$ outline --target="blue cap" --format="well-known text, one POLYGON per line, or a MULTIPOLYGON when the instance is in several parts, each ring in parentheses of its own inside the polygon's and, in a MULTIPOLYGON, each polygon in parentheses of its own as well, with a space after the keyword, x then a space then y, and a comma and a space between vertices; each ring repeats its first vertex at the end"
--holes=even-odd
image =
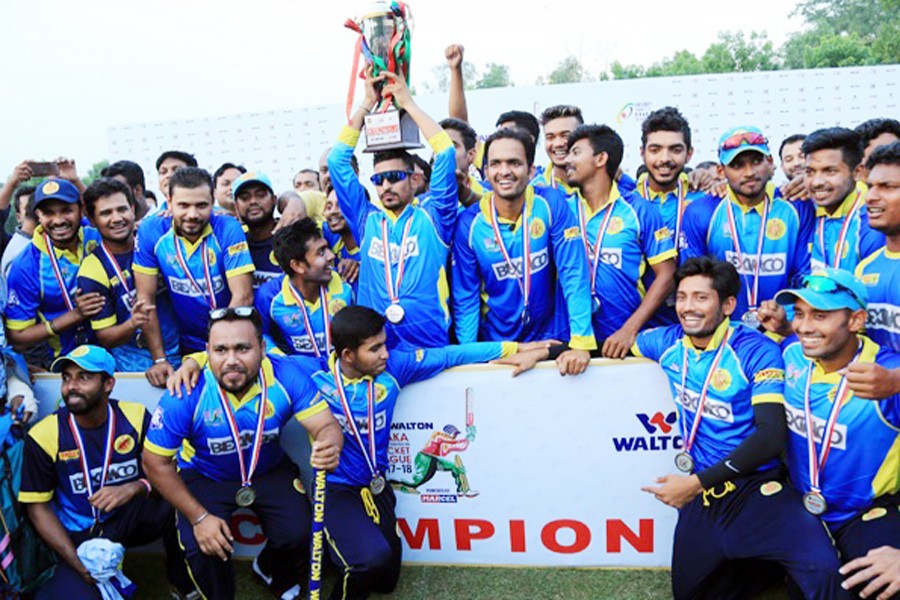
POLYGON ((783 290, 776 294, 775 299, 778 303, 785 306, 792 305, 798 298, 804 301, 817 310, 828 311, 847 309, 854 311, 866 308, 868 297, 866 288, 862 282, 849 271, 841 269, 823 268, 814 271, 803 279, 803 288, 783 290))
POLYGON ((40 203, 46 200, 55 199, 68 204, 75 204, 80 202, 80 194, 76 186, 67 180, 59 179, 51 179, 45 181, 40 184, 35 192, 34 199, 34 208, 38 207, 40 203))
POLYGON ((82 345, 77 347, 67 354, 56 359, 51 366, 51 371, 56 372, 61 372, 64 367, 66 362, 72 362, 82 369, 89 372, 101 372, 113 377, 115 373, 115 361, 111 354, 105 349, 101 347, 93 345, 82 345))
POLYGON ((236 198, 241 188, 252 183, 259 183, 267 187, 272 194, 274 194, 274 190, 270 180, 264 173, 258 172, 250 171, 238 177, 232 184, 232 195, 236 198))
POLYGON ((730 129, 720 137, 718 145, 718 153, 720 163, 727 166, 733 161, 735 157, 744 152, 751 151, 761 152, 764 156, 771 156, 767 140, 760 129, 752 126, 743 126, 730 129))

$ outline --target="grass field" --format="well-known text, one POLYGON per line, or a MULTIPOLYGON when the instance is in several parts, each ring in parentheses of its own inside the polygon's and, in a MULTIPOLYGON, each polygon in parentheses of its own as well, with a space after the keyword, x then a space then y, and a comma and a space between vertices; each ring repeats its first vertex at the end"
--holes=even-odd
MULTIPOLYGON (((659 600, 671 598, 668 570, 560 569, 538 569, 410 566, 403 568, 398 589, 390 596, 374 595, 373 598, 391 598, 399 600, 442 598, 458 598, 462 600, 512 600, 516 599, 569 600, 659 600)), ((162 557, 158 555, 130 554, 126 557, 125 572, 138 586, 138 599, 166 599, 166 586, 164 581, 162 557)), ((274 597, 258 581, 252 573, 249 561, 236 561, 237 600, 268 600, 274 597)), ((777 589, 760 596, 760 600, 786 600, 788 595, 782 590, 777 589)), ((333 576, 326 578, 325 591, 329 592, 335 580, 333 576)))

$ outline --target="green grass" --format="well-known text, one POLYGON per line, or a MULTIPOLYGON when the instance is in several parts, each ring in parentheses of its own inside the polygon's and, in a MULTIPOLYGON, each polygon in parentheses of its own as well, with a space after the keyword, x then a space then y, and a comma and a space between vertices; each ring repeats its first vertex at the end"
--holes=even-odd
MULTIPOLYGON (((373 598, 391 598, 399 600, 442 598, 460 598, 468 600, 506 600, 539 598, 549 600, 659 600, 671 598, 668 570, 656 570, 492 568, 428 566, 408 566, 403 568, 397 590, 391 595, 373 595, 373 598)), ((161 556, 131 553, 126 557, 125 572, 138 586, 138 599, 167 599, 161 556)), ((252 573, 248 561, 239 560, 235 562, 237 582, 237 600, 267 600, 274 598, 252 573)), ((774 589, 761 596, 759 600, 783 600, 788 597, 784 589, 774 589)), ((325 591, 329 593, 335 580, 333 575, 326 578, 325 591)))

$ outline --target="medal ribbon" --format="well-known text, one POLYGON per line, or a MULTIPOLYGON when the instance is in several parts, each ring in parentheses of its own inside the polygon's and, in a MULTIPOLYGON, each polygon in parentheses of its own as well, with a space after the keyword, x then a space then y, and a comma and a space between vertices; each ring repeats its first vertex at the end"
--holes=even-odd
MULTIPOLYGON (((681 419, 681 425, 684 451, 689 453, 693 445, 702 419, 709 386, 723 354, 730 336, 730 330, 726 330, 712 364, 707 374, 702 387, 694 420, 692 424, 690 434, 686 436, 685 420, 681 419)), ((681 382, 682 404, 686 411, 687 397, 687 390, 686 386, 688 366, 689 350, 685 345, 683 356, 681 382)))
MULTIPOLYGON (((750 309, 756 309, 757 305, 759 281, 759 272, 761 265, 761 260, 764 241, 770 204, 768 196, 764 199, 764 204, 757 244, 756 255, 756 263, 753 268, 753 286, 747 286, 748 304, 750 309)), ((731 200, 726 199, 726 209, 730 231, 734 248, 738 256, 739 266, 739 272, 743 269, 744 261, 744 254, 741 249, 734 218, 732 204, 731 200)))
POLYGON ((205 237, 201 244, 202 257, 204 272, 204 276, 207 286, 207 293, 205 293, 193 276, 182 253, 177 234, 173 238, 175 248, 176 258, 193 286, 200 294, 206 297, 209 305, 213 310, 217 308, 217 303, 214 291, 207 250, 207 240, 205 237))
MULTIPOLYGON (((680 175, 677 182, 676 199, 676 219, 674 235, 675 235, 674 242, 676 251, 678 251, 678 246, 682 221, 685 205, 686 194, 683 180, 680 175)), ((649 176, 643 180, 643 197, 649 201, 651 197, 651 191, 649 185, 649 176)))
POLYGON ((43 236, 48 252, 49 261, 62 296, 69 311, 74 311, 76 306, 70 295, 65 283, 52 242, 47 234, 43 232, 43 236))
POLYGON ((414 214, 410 214, 404 228, 401 240, 399 252, 396 284, 394 280, 391 266, 390 243, 388 235, 387 220, 386 215, 382 221, 382 241, 383 249, 384 269, 386 284, 386 288, 391 304, 398 304, 399 300, 400 288, 405 270, 405 260, 404 253, 406 244, 411 227, 414 214))
POLYGON ((257 423, 252 445, 251 461, 248 469, 245 465, 240 433, 232 406, 221 386, 217 385, 220 403, 226 415, 232 438, 235 443, 238 458, 241 477, 242 487, 250 487, 252 478, 258 464, 261 451, 266 409, 268 403, 267 382, 263 371, 261 368, 259 374, 262 389, 257 409, 257 423))
POLYGON ((826 248, 824 228, 826 217, 822 216, 817 219, 817 236, 823 260, 826 266, 839 267, 844 245, 846 241, 846 237, 849 231, 849 226, 855 213, 857 212, 861 198, 861 192, 858 188, 856 191, 856 197, 847 215, 844 217, 840 231, 839 238, 834 251, 834 259, 833 264, 828 265, 828 253, 826 248))
MULTIPOLYGON (((88 500, 95 494, 91 478, 91 474, 84 445, 80 431, 73 415, 69 412, 68 423, 80 456, 80 463, 84 479, 88 500)), ((116 429, 116 417, 112 408, 108 403, 107 431, 103 462, 98 491, 104 487, 110 466, 116 429)), ((95 524, 99 519, 99 510, 91 504, 93 516, 95 524)))
POLYGON ((582 238, 587 256, 588 260, 592 267, 591 274, 591 294, 595 293, 595 285, 597 273, 601 257, 602 243, 613 212, 615 200, 608 204, 608 209, 604 217, 596 237, 592 254, 590 243, 587 236, 587 227, 588 221, 585 214, 582 197, 578 196, 577 201, 579 222, 580 220, 582 238))
MULTIPOLYGON (((811 361, 808 369, 804 395, 804 411, 805 415, 810 479, 811 489, 817 493, 821 493, 820 481, 832 444, 833 433, 840 413, 847 396, 848 385, 846 376, 842 376, 835 393, 835 398, 829 414, 823 434, 821 447, 817 456, 816 448, 814 419, 811 408, 810 394, 814 363, 811 361)), ((862 350, 862 343, 860 343, 858 350, 850 364, 856 362, 862 350)))
POLYGON ((531 272, 529 223, 527 207, 527 203, 523 203, 522 214, 523 247, 522 274, 515 267, 504 243, 498 226, 499 218, 496 209, 494 194, 491 194, 490 202, 491 214, 490 223, 492 227, 495 239, 507 265, 516 276, 516 280, 523 297, 524 312, 527 312, 531 287, 531 272))
MULTIPOLYGON (((312 326, 304 298, 297 291, 292 284, 289 283, 291 293, 295 301, 298 305, 304 322, 304 326, 309 337, 316 358, 321 358, 324 352, 319 347, 312 326)), ((320 304, 323 315, 323 319, 325 343, 324 355, 330 355, 331 351, 331 347, 330 320, 328 311, 327 296, 324 290, 324 286, 319 285, 320 304)))
MULTIPOLYGON (((131 290, 125 278, 124 274, 120 268, 114 256, 102 241, 101 242, 100 247, 106 258, 112 267, 119 281, 127 294, 130 296, 131 290)), ((131 306, 129 305, 129 312, 131 312, 131 306)))
POLYGON ((367 401, 368 451, 357 426, 346 395, 342 380, 338 360, 336 359, 332 372, 343 411, 349 428, 361 450, 373 479, 378 476, 375 436, 374 397, 374 383, 372 379, 368 380, 367 401))

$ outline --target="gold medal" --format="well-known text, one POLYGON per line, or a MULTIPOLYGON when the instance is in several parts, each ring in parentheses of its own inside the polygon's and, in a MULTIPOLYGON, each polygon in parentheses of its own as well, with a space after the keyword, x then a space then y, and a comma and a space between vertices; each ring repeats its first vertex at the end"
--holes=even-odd
POLYGON ((255 489, 252 486, 249 485, 239 488, 235 494, 235 502, 239 507, 244 508, 251 506, 255 502, 257 494, 255 489))

